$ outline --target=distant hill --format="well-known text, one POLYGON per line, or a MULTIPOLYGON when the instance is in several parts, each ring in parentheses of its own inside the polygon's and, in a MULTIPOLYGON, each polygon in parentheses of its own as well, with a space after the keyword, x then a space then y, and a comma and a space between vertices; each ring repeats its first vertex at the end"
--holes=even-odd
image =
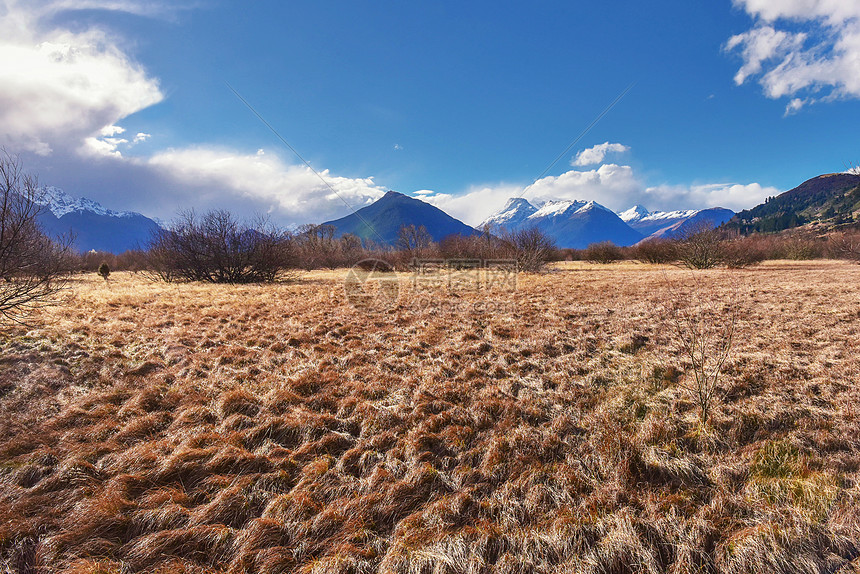
POLYGON ((505 206, 482 223, 480 227, 489 226, 491 232, 498 233, 505 230, 512 231, 534 227, 544 232, 553 239, 559 248, 584 248, 593 243, 609 241, 621 246, 632 245, 643 238, 642 234, 632 229, 613 212, 607 208, 593 201, 545 201, 536 206, 523 198, 513 198, 508 200, 505 206))
POLYGON ((860 175, 840 173, 818 176, 805 182, 793 189, 771 198, 751 209, 739 212, 726 224, 726 228, 737 230, 745 234, 755 232, 776 232, 815 222, 819 222, 826 225, 836 225, 852 222, 856 213, 860 210, 860 175))
POLYGON ((96 202, 85 198, 75 198, 57 187, 45 187, 40 202, 45 208, 38 218, 39 224, 47 235, 54 237, 72 233, 75 239, 73 247, 82 253, 93 250, 117 253, 146 246, 152 234, 159 226, 155 221, 135 212, 115 211, 105 208, 96 202))
POLYGON ((372 204, 342 218, 324 223, 335 227, 337 236, 348 234, 354 234, 363 240, 392 246, 396 244, 401 227, 411 225, 424 226, 435 242, 453 234, 473 235, 478 233, 475 229, 456 219, 434 206, 422 201, 394 191, 388 191, 384 196, 372 204))

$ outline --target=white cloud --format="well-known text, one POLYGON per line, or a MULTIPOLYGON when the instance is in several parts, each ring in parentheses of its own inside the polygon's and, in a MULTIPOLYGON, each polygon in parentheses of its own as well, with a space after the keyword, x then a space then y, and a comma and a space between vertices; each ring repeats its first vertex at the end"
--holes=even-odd
MULTIPOLYGON (((73 5, 69 2, 33 2, 24 4, 15 0, 7 0, 0 5, 5 12, 0 28, 0 124, 7 146, 48 156, 57 148, 77 149, 86 155, 97 153, 114 155, 117 143, 104 140, 119 134, 110 131, 121 119, 161 101, 164 97, 156 80, 148 76, 143 68, 122 51, 107 33, 94 29, 73 32, 61 29, 44 30, 40 18, 73 5)), ((85 7, 110 5, 112 9, 144 3, 118 2, 87 2, 85 7)))
POLYGON ((616 143, 605 142, 605 143, 596 145, 590 148, 580 151, 572 161, 571 166, 580 167, 601 164, 609 153, 623 153, 629 151, 629 147, 620 143, 616 143))
POLYGON ((786 109, 787 114, 796 113, 803 105, 843 98, 860 98, 860 2, 845 0, 734 0, 735 5, 743 9, 757 20, 753 28, 728 40, 726 50, 732 52, 739 51, 743 64, 735 76, 735 82, 740 85, 752 78, 757 78, 767 97, 774 99, 785 97, 792 98, 786 109))
POLYGON ((670 210, 679 209, 701 209, 711 207, 722 207, 737 211, 750 208, 762 202, 769 196, 776 196, 782 192, 776 188, 763 186, 758 183, 743 184, 731 183, 718 183, 687 186, 662 185, 646 188, 636 203, 640 203, 653 210, 658 209, 670 210))
POLYGON ((455 195, 424 190, 415 193, 419 199, 432 204, 454 217, 470 225, 477 225, 502 207, 509 198, 523 195, 523 187, 518 185, 501 183, 493 185, 483 185, 473 186, 463 193, 455 195))
POLYGON ((158 170, 164 175, 180 183, 191 191, 199 194, 198 199, 208 200, 207 195, 244 198, 285 220, 293 222, 318 222, 342 216, 350 211, 364 206, 384 195, 385 189, 375 184, 372 178, 350 178, 331 175, 328 170, 319 172, 325 182, 307 167, 287 164, 260 149, 255 154, 242 154, 233 150, 208 147, 197 147, 159 152, 147 160, 135 160, 158 170))
POLYGON ((642 184, 635 176, 631 167, 613 164, 605 164, 596 169, 584 171, 571 170, 556 177, 550 176, 539 180, 524 190, 523 196, 529 199, 537 198, 571 200, 584 199, 593 200, 612 209, 627 208, 643 188, 642 184))

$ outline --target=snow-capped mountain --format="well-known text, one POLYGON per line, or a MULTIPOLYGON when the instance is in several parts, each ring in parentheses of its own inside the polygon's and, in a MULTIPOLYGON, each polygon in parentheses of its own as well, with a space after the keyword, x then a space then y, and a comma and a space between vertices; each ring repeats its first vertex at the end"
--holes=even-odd
POLYGON ((619 245, 630 245, 642 239, 642 235, 632 229, 613 212, 607 208, 593 201, 550 200, 541 202, 535 200, 536 205, 522 198, 511 198, 503 208, 484 221, 481 227, 488 224, 492 232, 513 231, 534 227, 539 229, 554 239, 558 247, 583 248, 592 243, 611 241, 619 245))
POLYGON ((651 213, 643 206, 638 204, 625 211, 618 213, 619 217, 628 224, 638 221, 644 217, 649 215, 651 213))
POLYGON ((131 217, 138 214, 126 211, 114 211, 106 208, 94 201, 84 197, 79 198, 75 198, 63 190, 59 188, 51 186, 43 187, 38 203, 46 207, 58 218, 73 212, 90 212, 95 214, 113 217, 131 217))
POLYGON ((536 212, 539 209, 521 197, 509 198, 503 208, 484 221, 479 227, 489 226, 491 231, 495 231, 503 229, 514 229, 519 227, 525 220, 536 212))
POLYGON ((154 231, 160 228, 155 221, 135 212, 111 210, 92 200, 85 198, 76 198, 57 187, 44 187, 40 196, 38 203, 46 208, 39 216, 39 222, 44 231, 50 236, 64 236, 71 233, 74 238, 74 247, 79 251, 84 252, 93 250, 120 253, 127 250, 145 247, 154 231))
POLYGON ((619 213, 619 217, 626 222, 629 226, 647 237, 675 237, 683 229, 688 229, 694 222, 706 221, 716 227, 727 221, 735 214, 731 211, 720 207, 701 210, 649 211, 641 205, 636 205, 631 208, 619 213))

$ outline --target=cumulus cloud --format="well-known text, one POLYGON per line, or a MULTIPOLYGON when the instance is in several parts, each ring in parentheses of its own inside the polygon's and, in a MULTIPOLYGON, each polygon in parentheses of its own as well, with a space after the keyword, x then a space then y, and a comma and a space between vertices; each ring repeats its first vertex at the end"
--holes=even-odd
POLYGON ((332 175, 328 170, 319 172, 319 176, 305 166, 287 164, 277 157, 260 150, 253 154, 242 154, 232 150, 207 147, 160 151, 148 159, 135 160, 158 170, 164 175, 180 183, 190 191, 199 194, 197 199, 206 199, 205 194, 224 195, 248 199, 256 206, 290 223, 317 222, 339 217, 373 202, 385 193, 385 189, 377 185, 372 178, 350 178, 332 175))
POLYGON ((621 153, 629 151, 629 147, 620 143, 616 143, 605 142, 605 143, 596 145, 590 148, 580 151, 572 161, 571 166, 580 167, 601 164, 609 153, 621 153))
POLYGON ((717 183, 686 186, 663 185, 646 188, 636 203, 640 203, 651 209, 673 210, 678 209, 701 209, 711 207, 722 207, 737 211, 750 208, 764 201, 768 197, 777 195, 782 192, 776 188, 768 186, 763 186, 758 183, 743 184, 731 183, 717 183))
MULTIPOLYGON (((0 23, 0 120, 0 129, 8 147, 48 156, 58 147, 75 149, 86 155, 115 155, 118 143, 109 141, 115 134, 107 134, 102 131, 126 117, 159 102, 164 98, 156 79, 150 77, 142 67, 121 50, 107 33, 94 29, 74 32, 60 29, 43 29, 41 18, 71 4, 67 2, 22 2, 7 0, 1 4, 6 14, 0 23)), ((129 2, 88 2, 87 6, 136 4, 129 2)))
POLYGON ((845 98, 860 98, 860 3, 841 0, 735 0, 735 5, 743 9, 756 20, 754 28, 729 39, 725 45, 726 51, 739 53, 743 62, 734 79, 738 86, 755 77, 767 97, 774 99, 786 97, 792 98, 786 107, 786 114, 794 113, 807 104, 845 98))

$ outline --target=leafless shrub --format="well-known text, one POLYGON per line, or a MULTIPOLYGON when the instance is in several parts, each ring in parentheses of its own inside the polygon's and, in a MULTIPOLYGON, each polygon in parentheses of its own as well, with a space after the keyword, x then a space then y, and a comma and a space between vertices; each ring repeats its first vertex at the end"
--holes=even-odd
POLYGON ((724 261, 724 245, 720 232, 712 227, 708 222, 703 222, 695 225, 678 239, 678 257, 682 264, 691 269, 707 269, 715 267, 724 261))
POLYGON ((645 240, 635 245, 629 249, 631 258, 632 258, 644 263, 659 264, 664 264, 673 262, 678 259, 678 250, 676 242, 668 239, 655 238, 645 240))
POLYGON ((846 259, 860 263, 860 233, 841 232, 831 236, 830 239, 829 251, 833 256, 846 259))
POLYGON ((699 419, 704 426, 708 421, 715 402, 719 400, 722 393, 720 378, 732 350, 738 313, 738 306, 736 302, 719 305, 708 300, 707 295, 701 284, 697 282, 692 292, 684 292, 668 284, 667 302, 671 328, 693 378, 685 377, 680 384, 699 407, 699 419))
POLYGON ((767 250, 760 243, 750 238, 745 237, 732 240, 727 240, 722 248, 722 258, 725 265, 731 268, 743 268, 760 263, 768 258, 769 254, 767 250))
POLYGON ((197 281, 217 283, 238 283, 271 282, 282 276, 294 263, 292 244, 287 233, 271 227, 265 219, 259 219, 252 224, 237 221, 231 213, 221 210, 212 210, 199 217, 192 211, 183 212, 176 221, 167 228, 157 231, 152 238, 148 252, 149 268, 158 278, 167 281, 197 281))
POLYGON ((29 310, 57 302, 57 296, 63 288, 70 268, 71 252, 71 237, 54 240, 46 236, 39 228, 37 219, 43 208, 39 203, 42 194, 35 177, 25 173, 19 158, 0 149, 0 318, 18 322, 29 310))
POLYGON ((809 260, 819 258, 824 255, 826 244, 812 236, 798 233, 790 233, 782 237, 780 243, 779 255, 783 258, 793 260, 809 260))
POLYGON ((603 242, 596 243, 589 245, 585 250, 584 257, 588 262, 605 264, 612 263, 623 259, 623 249, 608 240, 603 242))
POLYGON ((474 259, 481 260, 500 259, 507 256, 502 252, 505 248, 504 242, 490 232, 489 228, 484 228, 479 235, 464 236, 456 234, 443 238, 439 243, 439 253, 442 258, 451 259, 474 259))
POLYGON ((536 228, 528 228, 512 232, 506 232, 502 237, 505 246, 504 251, 511 259, 517 259, 518 270, 529 272, 538 272, 542 270, 548 261, 554 258, 555 246, 554 241, 546 234, 536 228))

